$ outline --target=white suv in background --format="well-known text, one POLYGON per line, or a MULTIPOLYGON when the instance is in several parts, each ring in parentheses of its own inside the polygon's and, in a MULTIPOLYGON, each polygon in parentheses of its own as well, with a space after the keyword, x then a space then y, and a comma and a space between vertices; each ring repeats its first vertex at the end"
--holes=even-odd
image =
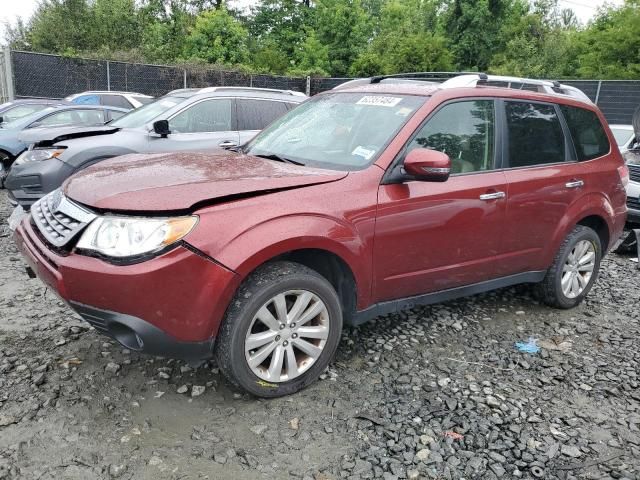
POLYGON ((65 98, 65 100, 76 104, 82 104, 103 105, 130 109, 134 109, 154 101, 154 97, 147 95, 131 92, 107 91, 88 91, 71 95, 65 98))
POLYGON ((635 141, 635 136, 634 129, 632 125, 615 124, 609 124, 610 128, 615 138, 620 151, 623 155, 634 145, 635 141))
POLYGON ((627 150, 624 154, 629 170, 630 179, 627 190, 628 223, 640 225, 640 147, 636 143, 636 148, 634 149, 627 150))

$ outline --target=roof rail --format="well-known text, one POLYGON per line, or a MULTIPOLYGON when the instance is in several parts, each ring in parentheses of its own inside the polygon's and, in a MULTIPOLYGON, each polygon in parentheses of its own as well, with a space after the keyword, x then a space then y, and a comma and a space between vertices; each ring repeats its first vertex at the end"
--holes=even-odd
POLYGON ((376 84, 393 80, 389 83, 403 83, 417 85, 435 85, 447 79, 468 73, 466 72, 410 72, 404 73, 381 75, 365 78, 358 78, 349 80, 334 87, 333 90, 338 90, 371 84, 376 84))
POLYGON ((475 74, 470 74, 460 75, 445 81, 439 87, 443 89, 484 86, 501 87, 493 83, 506 83, 505 88, 510 88, 525 89, 525 86, 531 86, 536 87, 536 91, 543 93, 554 95, 562 95, 572 97, 586 102, 593 103, 589 97, 584 92, 577 88, 572 86, 561 84, 557 81, 543 80, 504 76, 488 75, 484 73, 479 73, 475 74), (515 88, 513 84, 519 85, 515 88))
POLYGON ((301 96, 306 97, 306 94, 297 91, 289 90, 272 89, 268 88, 263 88, 240 86, 219 86, 215 87, 207 87, 199 89, 199 93, 207 93, 224 90, 235 90, 259 92, 266 92, 286 94, 294 96, 301 96))

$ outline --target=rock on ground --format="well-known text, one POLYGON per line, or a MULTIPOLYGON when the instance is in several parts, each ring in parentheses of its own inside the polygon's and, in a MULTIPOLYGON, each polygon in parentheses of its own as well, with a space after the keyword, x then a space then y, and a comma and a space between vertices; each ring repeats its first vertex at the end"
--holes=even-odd
POLYGON ((178 361, 140 355, 124 348, 90 328, 38 280, 29 280, 5 223, 10 211, 5 192, 0 190, 0 479, 116 478, 353 479, 494 479, 498 478, 593 479, 640 479, 640 276, 636 264, 626 257, 611 254, 604 260, 599 281, 583 305, 568 311, 554 310, 538 303, 526 285, 387 316, 344 333, 335 361, 319 381, 293 397, 266 401, 255 399, 227 385, 213 362, 194 368, 178 361), (513 345, 533 337, 548 347, 533 355, 519 353, 513 345))

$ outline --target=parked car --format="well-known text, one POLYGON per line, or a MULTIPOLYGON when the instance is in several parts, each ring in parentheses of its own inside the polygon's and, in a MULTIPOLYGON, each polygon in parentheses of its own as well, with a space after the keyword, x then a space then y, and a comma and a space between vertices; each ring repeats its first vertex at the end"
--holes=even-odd
POLYGON ((628 222, 637 229, 640 224, 640 107, 634 112, 632 130, 633 134, 631 139, 627 144, 627 148, 624 149, 623 153, 630 172, 630 180, 627 189, 628 222))
POLYGON ((36 147, 21 156, 5 181, 6 188, 10 191, 10 199, 26 208, 45 194, 57 188, 72 174, 92 164, 110 157, 133 153, 220 149, 234 147, 249 140, 260 130, 294 106, 305 100, 307 96, 295 92, 250 88, 216 87, 185 91, 163 97, 157 101, 135 110, 106 126, 81 129, 60 129, 44 132, 40 139, 33 138, 36 147))
POLYGON ((29 115, 49 107, 67 105, 70 103, 63 100, 35 99, 20 99, 0 104, 0 126, 4 123, 8 123, 29 115))
POLYGON ((627 189, 628 222, 635 226, 640 225, 640 150, 632 150, 625 153, 629 160, 627 162, 630 173, 630 181, 627 189))
POLYGON ((154 101, 154 97, 142 94, 130 92, 106 91, 88 91, 71 95, 64 99, 75 104, 90 105, 100 105, 117 107, 129 110, 141 107, 154 101))
POLYGON ((15 240, 31 269, 92 325, 130 349, 197 361, 215 356, 222 371, 235 384, 258 396, 272 397, 289 394, 309 385, 325 370, 338 345, 343 324, 357 324, 376 316, 521 283, 534 283, 543 301, 556 308, 571 308, 581 303, 597 279, 601 259, 622 233, 626 217, 625 190, 629 174, 601 112, 580 91, 555 83, 527 79, 527 86, 541 91, 483 86, 488 82, 508 85, 516 79, 469 74, 435 86, 408 85, 376 77, 368 84, 321 93, 280 118, 237 151, 127 155, 87 168, 35 204, 16 232, 15 240))
POLYGON ((47 128, 58 126, 93 126, 102 125, 125 114, 129 110, 113 107, 68 105, 70 106, 50 106, 25 117, 20 118, 8 123, 3 123, 0 127, 0 188, 14 161, 21 153, 26 151, 30 143, 30 136, 47 135, 47 128))
POLYGON ((632 125, 611 124, 610 128, 614 136, 621 153, 623 154, 630 149, 631 149, 634 144, 636 139, 633 127, 632 125))

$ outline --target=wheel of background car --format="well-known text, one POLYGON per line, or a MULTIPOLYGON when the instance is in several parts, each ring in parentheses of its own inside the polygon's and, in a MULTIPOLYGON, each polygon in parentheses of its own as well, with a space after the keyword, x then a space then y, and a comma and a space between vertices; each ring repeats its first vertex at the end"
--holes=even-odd
POLYGON ((589 227, 578 225, 573 230, 566 238, 562 244, 555 258, 552 266, 548 271, 543 281, 539 286, 539 292, 542 299, 545 303, 553 307, 566 309, 574 307, 581 303, 592 287, 598 276, 602 254, 602 246, 598 234, 589 227))
POLYGON ((300 264, 282 261, 271 263, 259 268, 242 284, 230 306, 216 340, 216 357, 221 370, 232 383, 257 396, 266 397, 278 397, 293 393, 309 385, 323 372, 333 357, 340 338, 342 327, 342 313, 338 296, 330 283, 318 273, 300 264))

